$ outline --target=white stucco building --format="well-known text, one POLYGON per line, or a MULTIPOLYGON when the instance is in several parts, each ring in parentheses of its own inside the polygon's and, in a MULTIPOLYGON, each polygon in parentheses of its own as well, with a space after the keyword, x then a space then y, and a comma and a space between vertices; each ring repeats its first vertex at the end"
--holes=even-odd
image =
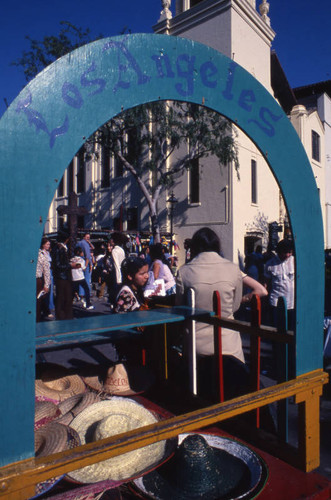
MULTIPOLYGON (((257 6, 255 0, 177 0, 173 17, 169 0, 161 2, 163 9, 157 23, 153 28, 156 33, 185 37, 208 45, 223 53, 250 72, 270 93, 274 94, 294 125, 311 161, 320 196, 326 232, 326 246, 331 246, 331 195, 325 195, 325 183, 331 183, 331 171, 325 171, 325 158, 331 158, 331 108, 330 99, 325 93, 320 96, 315 107, 307 108, 298 100, 290 87, 275 55, 271 57, 272 42, 276 34, 272 29, 269 17, 269 4, 263 0, 257 6), (319 160, 312 146, 312 136, 319 149, 319 160)), ((267 247, 269 223, 275 222, 285 228, 286 213, 279 189, 269 168, 261 153, 246 135, 237 129, 237 140, 239 148, 240 178, 238 178, 233 165, 227 165, 222 168, 211 158, 201 160, 197 168, 200 174, 195 178, 194 197, 192 191, 192 174, 186 172, 174 188, 174 194, 178 201, 174 218, 175 239, 181 250, 179 254, 181 263, 184 257, 183 240, 191 236, 200 227, 207 225, 220 235, 224 254, 229 259, 242 262, 246 251, 250 251, 258 242, 267 247)), ((91 160, 85 164, 81 154, 77 155, 67 170, 51 206, 45 232, 56 232, 60 222, 56 209, 58 205, 67 203, 68 192, 75 190, 79 196, 79 205, 84 205, 89 212, 84 221, 85 226, 92 229, 106 229, 121 228, 133 234, 150 230, 148 210, 139 190, 128 173, 122 171, 115 161, 101 152, 98 160, 91 160)), ((159 203, 161 230, 170 231, 169 214, 166 209, 169 192, 164 192, 159 203)))

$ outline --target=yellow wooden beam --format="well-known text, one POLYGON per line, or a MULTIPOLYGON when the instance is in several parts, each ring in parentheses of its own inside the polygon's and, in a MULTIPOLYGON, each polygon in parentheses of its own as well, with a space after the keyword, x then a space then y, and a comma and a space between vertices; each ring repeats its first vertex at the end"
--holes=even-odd
MULTIPOLYGON (((321 393, 322 387, 328 380, 328 374, 319 369, 290 381, 239 397, 232 400, 168 419, 160 422, 106 439, 88 444, 43 458, 29 459, 0 468, 0 497, 9 498, 11 494, 17 500, 25 497, 21 496, 23 490, 31 492, 31 487, 40 482, 67 473, 71 471, 165 439, 173 438, 179 434, 203 428, 285 398, 296 396, 298 401, 304 403, 308 400, 307 406, 310 410, 305 412, 308 422, 305 428, 308 436, 316 436, 316 426, 320 426, 316 410, 316 403, 321 393), (314 402, 310 403, 311 398, 314 402)), ((318 449, 307 444, 307 439, 305 439, 306 447, 302 450, 309 454, 309 467, 317 466, 319 462, 318 449)))
POLYGON ((320 448, 320 397, 322 394, 322 387, 315 387, 309 389, 303 393, 297 394, 295 400, 298 405, 299 403, 299 420, 298 424, 299 428, 299 454, 301 462, 301 468, 307 472, 310 472, 319 466, 320 448))

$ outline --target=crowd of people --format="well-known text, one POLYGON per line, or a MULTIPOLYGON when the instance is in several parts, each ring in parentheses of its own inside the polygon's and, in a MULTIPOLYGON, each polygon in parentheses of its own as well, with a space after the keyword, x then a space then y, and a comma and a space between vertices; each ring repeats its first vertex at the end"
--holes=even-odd
MULTIPOLYGON (((268 298, 271 314, 271 324, 277 325, 277 302, 279 297, 285 297, 289 316, 289 327, 294 327, 294 262, 292 242, 284 239, 277 244, 276 253, 268 252, 268 259, 264 258, 259 247, 247 258, 245 271, 240 270, 239 266, 223 257, 220 239, 211 228, 205 227, 197 231, 190 240, 186 240, 186 262, 174 275, 170 256, 165 246, 160 243, 152 244, 139 254, 128 254, 125 234, 115 232, 97 252, 87 232, 74 248, 74 255, 70 257, 68 246, 69 238, 67 234, 60 234, 56 243, 51 250, 51 243, 46 237, 42 240, 37 266, 37 321, 44 319, 73 319, 73 302, 77 301, 87 310, 92 311, 91 295, 95 293, 97 299, 107 298, 110 313, 125 313, 150 307, 153 298, 162 296, 172 304, 185 304, 188 288, 195 291, 195 307, 207 310, 211 310, 213 292, 218 291, 221 298, 223 318, 233 318, 237 311, 251 299, 253 294, 268 298)), ((226 399, 246 393, 249 378, 245 361, 240 333, 226 328, 222 328, 222 346, 226 399)), ((215 378, 214 334, 212 325, 197 322, 196 352, 200 385, 205 393, 209 386, 213 392, 215 385, 210 382, 215 378)), ((184 359, 188 351, 184 336, 182 348, 184 359)))
POLYGON ((90 300, 93 295, 98 299, 107 298, 109 306, 109 312, 126 312, 141 307, 142 303, 152 296, 168 296, 176 294, 176 286, 174 274, 171 266, 173 262, 166 246, 159 243, 148 246, 137 254, 129 254, 127 246, 127 237, 121 232, 112 233, 109 240, 96 246, 91 241, 90 233, 86 232, 73 249, 71 256, 69 247, 70 239, 68 233, 62 232, 58 236, 57 241, 52 243, 48 238, 43 238, 39 252, 36 271, 37 289, 37 303, 36 314, 37 322, 44 320, 56 320, 72 319, 74 315, 73 304, 79 305, 88 311, 93 311, 95 307, 90 300), (143 267, 143 279, 136 280, 135 276, 143 267))
MULTIPOLYGON (((251 299, 254 293, 264 298, 269 294, 268 299, 264 299, 266 323, 277 326, 277 303, 279 297, 285 297, 288 314, 288 328, 293 330, 295 325, 294 302, 294 270, 293 243, 286 239, 279 241, 275 252, 269 251, 263 253, 259 245, 245 258, 245 268, 241 271, 238 266, 223 258, 220 241, 216 234, 206 227, 196 232, 192 239, 185 239, 184 246, 186 254, 185 264, 179 271, 175 271, 173 258, 165 245, 158 243, 147 246, 138 253, 129 254, 126 235, 120 232, 114 232, 106 242, 99 244, 98 249, 91 241, 90 233, 86 232, 70 254, 68 233, 60 233, 55 243, 46 238, 42 239, 37 261, 36 278, 37 306, 36 310, 37 320, 73 319, 73 303, 78 303, 89 312, 95 308, 91 301, 92 294, 100 299, 107 298, 110 312, 120 312, 137 309, 154 296, 174 297, 177 291, 177 302, 183 300, 182 276, 190 273, 190 283, 198 295, 203 297, 202 308, 210 308, 211 300, 206 291, 210 283, 212 289, 219 280, 228 282, 225 278, 229 270, 236 269, 238 283, 225 293, 226 285, 222 285, 220 290, 224 296, 222 302, 222 315, 231 315, 251 299), (210 243, 212 250, 198 251, 196 239, 202 235, 206 239, 202 248, 208 247, 206 241, 210 243)), ((206 340, 202 334, 197 341, 207 346, 206 340)))

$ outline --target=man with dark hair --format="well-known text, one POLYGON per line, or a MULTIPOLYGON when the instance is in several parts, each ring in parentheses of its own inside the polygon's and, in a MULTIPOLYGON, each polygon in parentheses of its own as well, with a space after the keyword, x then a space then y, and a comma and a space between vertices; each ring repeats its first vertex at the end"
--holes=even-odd
POLYGON ((293 242, 287 239, 279 241, 276 248, 277 255, 275 256, 266 263, 264 273, 269 289, 269 299, 272 312, 272 320, 275 326, 277 325, 277 305, 279 297, 285 297, 288 313, 288 329, 293 330, 295 326, 294 292, 295 278, 295 267, 293 253, 293 242))
POLYGON ((67 245, 69 241, 69 234, 62 232, 58 236, 58 241, 54 251, 52 260, 53 274, 56 289, 55 312, 57 320, 73 319, 72 302, 72 283, 71 268, 77 268, 76 264, 70 262, 68 249, 67 245))

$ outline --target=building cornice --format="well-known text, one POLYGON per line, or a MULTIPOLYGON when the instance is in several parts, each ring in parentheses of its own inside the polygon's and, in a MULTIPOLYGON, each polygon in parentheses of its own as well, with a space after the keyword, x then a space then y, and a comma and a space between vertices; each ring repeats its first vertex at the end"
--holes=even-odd
POLYGON ((269 25, 264 21, 260 15, 247 0, 206 0, 193 7, 177 15, 171 19, 156 24, 153 28, 155 33, 172 34, 170 35, 179 36, 191 29, 228 10, 232 9, 238 13, 249 25, 266 43, 270 45, 275 37, 275 33, 269 25))

